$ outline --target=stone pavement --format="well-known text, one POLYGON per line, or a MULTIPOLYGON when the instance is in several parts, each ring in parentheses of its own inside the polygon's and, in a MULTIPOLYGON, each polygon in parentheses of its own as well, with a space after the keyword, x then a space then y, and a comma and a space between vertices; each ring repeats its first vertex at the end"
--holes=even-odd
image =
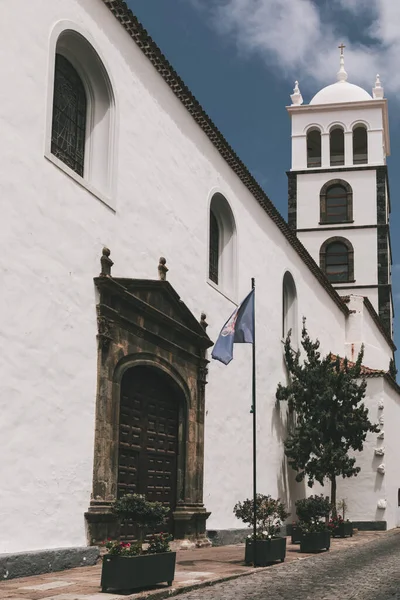
MULTIPOLYGON (((253 594, 241 596, 235 591, 253 587, 253 581, 261 589, 265 581, 279 583, 285 587, 289 576, 292 591, 290 596, 273 596, 273 600, 287 597, 291 600, 309 597, 297 595, 303 581, 296 580, 303 564, 311 564, 307 572, 312 575, 314 571, 313 565, 316 560, 320 571, 324 569, 323 565, 343 561, 342 555, 363 550, 369 555, 374 548, 396 539, 398 550, 397 560, 400 566, 400 531, 393 532, 360 532, 350 539, 342 540, 332 540, 331 552, 319 556, 300 554, 298 545, 291 545, 288 537, 287 556, 285 562, 261 569, 244 566, 244 544, 189 550, 182 550, 177 553, 177 564, 175 578, 172 589, 163 584, 156 586, 151 590, 143 590, 133 594, 101 593, 100 582, 101 564, 91 567, 84 567, 58 572, 0 582, 0 600, 122 600, 148 598, 154 600, 184 593, 182 598, 233 598, 256 598, 253 594), (218 584, 218 591, 228 589, 227 595, 217 596, 217 588, 203 589, 186 594, 184 592, 198 588, 218 584), (219 583, 233 579, 237 580, 226 583, 219 583), (254 575, 251 577, 241 577, 245 575, 254 575)), ((325 596, 313 595, 314 600, 323 600, 325 596)), ((326 596, 326 598, 340 599, 345 596, 326 596)), ((329 590, 330 581, 328 572, 328 578, 325 591, 329 590)), ((265 598, 265 591, 261 597, 265 598)))
POLYGON ((391 531, 367 544, 353 546, 336 553, 326 553, 310 557, 306 560, 284 564, 276 569, 260 569, 250 577, 245 577, 217 585, 212 588, 193 591, 180 596, 181 600, 255 600, 353 600, 400 600, 400 529, 391 531))

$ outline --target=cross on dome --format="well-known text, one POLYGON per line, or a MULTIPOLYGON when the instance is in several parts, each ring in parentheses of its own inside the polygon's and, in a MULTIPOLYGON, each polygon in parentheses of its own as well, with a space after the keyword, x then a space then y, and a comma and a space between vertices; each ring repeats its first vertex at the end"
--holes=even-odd
POLYGON ((346 47, 343 43, 338 47, 340 50, 340 68, 337 74, 337 79, 339 82, 343 82, 347 81, 348 75, 344 67, 344 48, 346 47))

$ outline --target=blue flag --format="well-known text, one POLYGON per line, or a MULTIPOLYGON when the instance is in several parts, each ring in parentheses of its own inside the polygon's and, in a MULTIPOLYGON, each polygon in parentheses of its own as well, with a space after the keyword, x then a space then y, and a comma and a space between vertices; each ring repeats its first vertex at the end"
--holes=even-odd
POLYGON ((211 355, 213 359, 218 360, 226 365, 233 359, 233 343, 253 343, 254 339, 254 288, 251 291, 233 313, 223 327, 215 344, 211 355))

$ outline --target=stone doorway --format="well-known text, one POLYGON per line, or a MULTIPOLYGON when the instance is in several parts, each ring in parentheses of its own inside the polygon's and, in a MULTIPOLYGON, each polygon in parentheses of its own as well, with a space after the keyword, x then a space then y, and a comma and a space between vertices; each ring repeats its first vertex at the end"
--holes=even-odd
MULTIPOLYGON (((205 389, 208 362, 205 351, 213 344, 206 333, 205 314, 198 321, 167 280, 112 278, 111 270, 112 263, 109 250, 103 249, 102 272, 94 281, 99 293, 97 308, 98 336, 98 364, 93 475, 93 488, 89 509, 85 514, 89 544, 97 544, 108 538, 116 539, 120 532, 112 507, 113 502, 123 493, 136 490, 147 495, 148 499, 160 499, 171 506, 171 529, 176 539, 205 540, 206 519, 209 515, 203 503, 205 389)), ((168 269, 159 259, 165 274, 168 269)))
MULTIPOLYGON (((173 520, 172 515, 177 503, 177 481, 179 450, 179 423, 183 425, 182 410, 184 399, 180 390, 171 378, 159 369, 143 366, 128 369, 124 374, 121 384, 119 427, 118 483, 117 496, 120 497, 128 493, 137 493, 144 494, 148 500, 161 502, 170 508, 170 514, 167 524, 161 528, 173 533, 173 520)), ((121 538, 128 541, 135 539, 135 531, 131 524, 126 524, 121 532, 121 538)))

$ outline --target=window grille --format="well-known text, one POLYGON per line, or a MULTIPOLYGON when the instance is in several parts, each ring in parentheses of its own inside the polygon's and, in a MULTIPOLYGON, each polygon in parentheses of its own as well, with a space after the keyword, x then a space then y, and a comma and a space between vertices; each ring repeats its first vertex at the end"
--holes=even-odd
POLYGON ((312 168, 321 167, 321 132, 318 130, 312 130, 307 133, 307 167, 312 168))
POLYGON ((218 285, 219 267, 219 241, 220 235, 218 223, 216 218, 212 211, 210 213, 210 232, 209 255, 209 279, 218 285))
POLYGON ((326 194, 326 211, 325 222, 330 223, 336 223, 348 221, 348 194, 344 187, 340 186, 334 186, 329 188, 326 194))
POLYGON ((325 263, 326 275, 330 282, 349 282, 349 251, 345 244, 338 242, 333 242, 327 246, 326 250, 325 263))
POLYGON ((54 89, 51 151, 54 155, 83 178, 84 168, 85 138, 87 114, 87 103, 85 90, 82 81, 72 64, 62 55, 56 54, 54 89))
POLYGON ((340 166, 345 164, 344 136, 344 131, 340 128, 333 128, 330 133, 330 166, 340 166))
POLYGON ((358 126, 353 131, 353 165, 362 164, 368 164, 368 147, 367 130, 362 126, 358 126))

